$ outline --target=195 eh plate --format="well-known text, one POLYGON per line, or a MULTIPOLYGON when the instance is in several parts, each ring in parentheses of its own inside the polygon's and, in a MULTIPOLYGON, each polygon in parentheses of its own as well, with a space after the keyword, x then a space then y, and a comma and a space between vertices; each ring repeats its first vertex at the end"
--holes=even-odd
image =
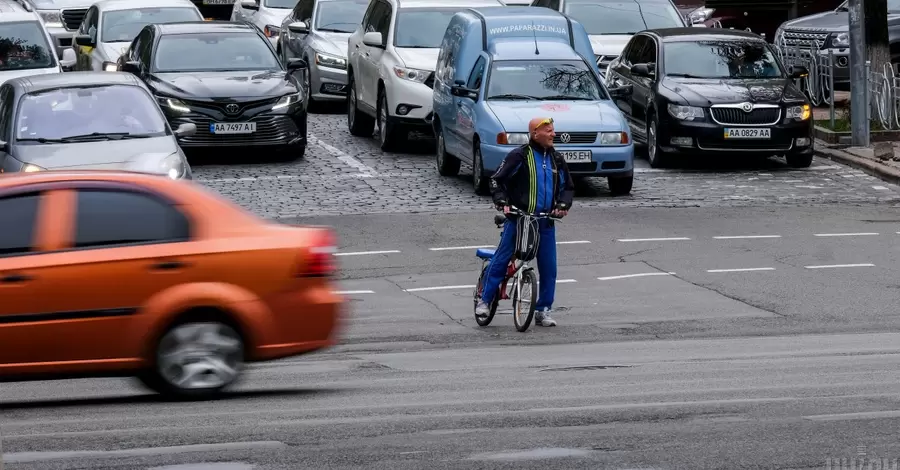
POLYGON ((592 151, 564 151, 559 153, 561 153, 567 163, 575 163, 590 162, 592 159, 592 151))

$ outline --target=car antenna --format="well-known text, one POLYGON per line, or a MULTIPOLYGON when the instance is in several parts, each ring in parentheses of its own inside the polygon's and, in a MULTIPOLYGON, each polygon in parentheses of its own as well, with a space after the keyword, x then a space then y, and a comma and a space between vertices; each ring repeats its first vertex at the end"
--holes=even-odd
POLYGON ((538 55, 540 54, 538 47, 537 37, 536 36, 536 32, 534 28, 534 22, 532 19, 532 29, 535 46, 535 54, 538 55))

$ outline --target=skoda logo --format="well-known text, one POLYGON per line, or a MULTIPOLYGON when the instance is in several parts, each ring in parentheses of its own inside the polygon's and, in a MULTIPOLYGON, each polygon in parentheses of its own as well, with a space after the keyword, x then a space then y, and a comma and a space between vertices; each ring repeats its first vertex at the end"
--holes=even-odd
POLYGON ((229 104, 225 106, 226 113, 227 112, 233 114, 237 113, 239 110, 239 106, 236 104, 229 104))
POLYGON ((571 138, 570 134, 566 133, 562 133, 560 136, 560 139, 562 143, 569 143, 571 139, 571 138))
POLYGON ((754 108, 752 103, 743 103, 741 106, 742 110, 746 112, 750 113, 753 109, 754 108))

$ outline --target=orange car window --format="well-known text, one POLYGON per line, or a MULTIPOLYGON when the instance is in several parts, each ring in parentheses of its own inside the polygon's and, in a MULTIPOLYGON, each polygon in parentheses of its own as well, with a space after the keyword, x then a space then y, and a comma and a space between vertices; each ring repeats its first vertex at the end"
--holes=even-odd
POLYGON ((37 193, 0 198, 0 256, 11 256, 20 255, 32 251, 35 244, 36 232, 36 222, 41 195, 37 193))
POLYGON ((122 190, 78 190, 76 209, 74 248, 103 247, 137 244, 182 242, 190 240, 191 231, 190 223, 184 214, 164 201, 147 194, 122 190))

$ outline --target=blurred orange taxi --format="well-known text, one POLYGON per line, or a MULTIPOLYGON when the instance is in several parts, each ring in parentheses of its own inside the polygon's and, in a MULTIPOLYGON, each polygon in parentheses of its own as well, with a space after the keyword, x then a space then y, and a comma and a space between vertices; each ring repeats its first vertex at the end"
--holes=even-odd
POLYGON ((235 382, 246 363, 299 355, 335 345, 345 300, 334 292, 336 238, 329 228, 286 226, 262 220, 196 184, 138 173, 100 171, 21 173, 0 176, 0 382, 107 376, 135 376, 154 391, 181 398, 208 398, 235 382))

